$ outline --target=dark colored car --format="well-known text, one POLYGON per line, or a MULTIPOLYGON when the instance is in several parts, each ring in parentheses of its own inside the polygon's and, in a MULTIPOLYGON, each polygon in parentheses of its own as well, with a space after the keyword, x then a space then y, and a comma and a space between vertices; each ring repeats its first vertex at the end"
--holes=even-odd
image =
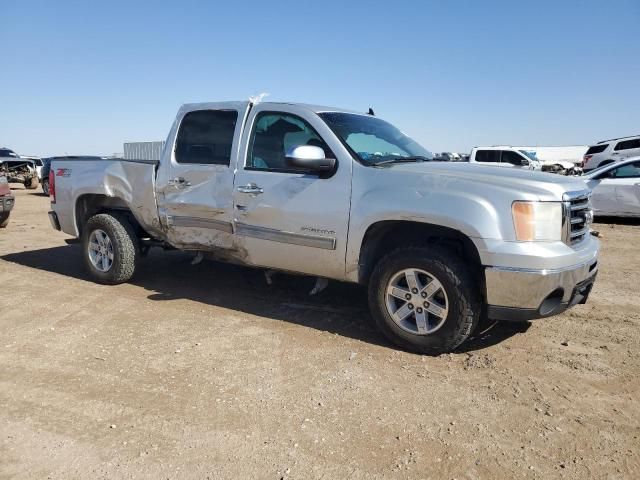
POLYGON ((43 191, 48 197, 49 193, 49 177, 51 162, 52 158, 44 158, 42 160, 43 164, 41 174, 42 179, 41 184, 43 191))
POLYGON ((10 212, 13 208, 15 201, 15 197, 11 192, 7 178, 2 170, 0 170, 0 228, 4 228, 8 225, 10 212))

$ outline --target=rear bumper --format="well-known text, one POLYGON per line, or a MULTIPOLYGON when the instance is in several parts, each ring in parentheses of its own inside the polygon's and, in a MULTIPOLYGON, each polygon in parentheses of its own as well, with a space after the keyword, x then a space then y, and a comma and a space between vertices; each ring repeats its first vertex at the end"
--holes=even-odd
POLYGON ((13 209, 15 202, 15 197, 12 195, 5 195, 0 197, 0 212, 9 212, 13 209))
POLYGON ((61 227, 56 213, 57 212, 51 211, 47 213, 51 224, 54 229, 60 231, 61 227))
POLYGON ((598 269, 597 252, 591 260, 581 264, 566 268, 551 270, 539 270, 493 267, 489 267, 485 269, 487 292, 487 314, 489 318, 496 320, 505 320, 524 321, 556 315, 577 304, 586 303, 597 274, 598 269))

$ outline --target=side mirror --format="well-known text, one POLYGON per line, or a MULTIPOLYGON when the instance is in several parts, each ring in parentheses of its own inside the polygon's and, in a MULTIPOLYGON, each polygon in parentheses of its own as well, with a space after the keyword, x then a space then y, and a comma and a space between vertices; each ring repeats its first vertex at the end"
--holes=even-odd
POLYGON ((524 166, 530 166, 530 161, 527 159, 523 159, 525 158, 521 159, 521 165, 524 166))
POLYGON ((336 160, 326 158, 324 151, 321 147, 309 145, 293 146, 287 151, 286 158, 287 165, 303 170, 315 172, 329 172, 335 168, 336 160))

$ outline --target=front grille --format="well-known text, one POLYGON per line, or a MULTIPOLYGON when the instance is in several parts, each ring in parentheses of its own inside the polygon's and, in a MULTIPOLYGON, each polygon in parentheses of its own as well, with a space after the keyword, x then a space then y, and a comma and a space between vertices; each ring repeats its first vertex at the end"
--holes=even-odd
POLYGON ((565 217, 564 240, 569 245, 574 245, 584 240, 589 233, 589 229, 592 219, 592 213, 590 201, 588 192, 587 193, 571 194, 566 195, 564 204, 565 212, 565 217))

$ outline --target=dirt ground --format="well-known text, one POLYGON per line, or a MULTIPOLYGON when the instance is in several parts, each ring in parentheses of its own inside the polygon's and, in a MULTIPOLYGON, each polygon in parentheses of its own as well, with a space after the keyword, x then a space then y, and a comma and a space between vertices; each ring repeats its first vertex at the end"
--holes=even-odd
POLYGON ((364 292, 356 286, 333 283, 319 298, 307 296, 312 280, 278 276, 270 287, 258 271, 208 262, 190 266, 191 256, 180 252, 152 252, 130 284, 108 287, 91 283, 82 269, 79 245, 66 245, 67 236, 51 229, 47 217, 48 199, 39 193, 15 187, 16 205, 8 228, 0 231, 0 478, 108 478, 235 479, 488 478, 640 478, 640 296, 639 223, 596 225, 604 235, 599 277, 589 302, 560 316, 527 324, 500 324, 454 353, 434 358, 405 353, 388 344, 369 323, 364 292))

